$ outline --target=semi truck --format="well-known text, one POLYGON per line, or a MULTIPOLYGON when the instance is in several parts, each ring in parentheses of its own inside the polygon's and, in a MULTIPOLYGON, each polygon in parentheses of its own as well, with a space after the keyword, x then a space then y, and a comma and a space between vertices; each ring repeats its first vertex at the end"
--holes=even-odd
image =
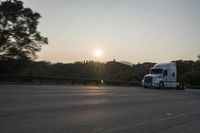
POLYGON ((184 85, 181 83, 177 81, 177 76, 178 78, 177 71, 177 66, 176 62, 169 62, 167 63, 162 63, 156 64, 150 69, 149 74, 145 75, 142 81, 142 86, 145 88, 152 87, 161 88, 159 89, 165 88, 169 88, 184 89, 184 85))

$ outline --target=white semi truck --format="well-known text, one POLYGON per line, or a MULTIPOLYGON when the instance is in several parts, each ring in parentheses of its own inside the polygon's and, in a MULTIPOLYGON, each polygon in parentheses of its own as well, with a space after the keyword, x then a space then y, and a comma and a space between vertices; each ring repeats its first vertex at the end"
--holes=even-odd
POLYGON ((177 81, 177 69, 176 62, 170 62, 166 63, 162 63, 154 65, 150 70, 149 74, 145 75, 142 81, 142 86, 146 88, 149 87, 154 87, 162 89, 163 88, 171 88, 184 89, 184 85, 182 84, 177 81))

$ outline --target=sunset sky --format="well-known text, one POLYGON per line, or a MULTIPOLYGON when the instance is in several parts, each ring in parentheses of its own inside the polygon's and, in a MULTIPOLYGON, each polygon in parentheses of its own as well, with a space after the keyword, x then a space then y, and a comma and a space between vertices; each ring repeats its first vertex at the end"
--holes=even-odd
POLYGON ((40 20, 39 29, 44 37, 45 35, 49 40, 49 45, 43 46, 42 50, 39 54, 39 60, 46 60, 54 62, 70 62, 88 60, 94 60, 103 62, 115 59, 118 61, 128 61, 133 63, 144 62, 162 62, 180 59, 189 60, 196 60, 199 53, 200 55, 200 0, 24 0, 25 7, 29 7, 41 14, 42 18, 40 20))

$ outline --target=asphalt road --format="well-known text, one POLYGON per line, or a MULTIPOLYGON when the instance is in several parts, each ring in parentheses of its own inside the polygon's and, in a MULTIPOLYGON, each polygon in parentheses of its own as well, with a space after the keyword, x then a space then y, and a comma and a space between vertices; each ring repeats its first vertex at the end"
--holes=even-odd
POLYGON ((192 90, 186 89, 185 91, 179 90, 169 90, 145 89, 138 87, 108 87, 74 86, 57 86, 35 85, 0 85, 0 133, 200 133, 200 90, 192 90))

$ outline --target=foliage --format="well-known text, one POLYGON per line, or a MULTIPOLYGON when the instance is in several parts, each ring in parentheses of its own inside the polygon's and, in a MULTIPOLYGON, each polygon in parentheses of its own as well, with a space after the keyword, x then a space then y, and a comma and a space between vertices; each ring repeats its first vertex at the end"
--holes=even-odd
POLYGON ((190 71, 184 74, 183 76, 183 80, 187 83, 194 85, 200 86, 200 70, 195 70, 197 69, 190 71))
MULTIPOLYGON (((24 64, 21 63, 21 65, 24 65, 23 69, 17 69, 17 71, 15 71, 16 69, 15 65, 13 65, 9 62, 0 63, 0 67, 8 66, 6 67, 8 68, 1 71, 3 69, 0 69, 0 74, 15 74, 22 75, 43 76, 62 77, 71 78, 84 78, 95 79, 112 80, 133 81, 141 81, 143 77, 149 70, 154 64, 155 63, 147 63, 134 65, 132 66, 121 63, 120 62, 112 61, 105 63, 96 62, 92 61, 80 62, 70 63, 66 64, 62 63, 51 64, 53 63, 43 61, 37 62, 29 61, 31 62, 27 62, 24 64)), ((12 62, 15 63, 17 62, 12 62)))
POLYGON ((200 54, 196 57, 198 57, 198 61, 200 61, 200 54))
POLYGON ((47 38, 43 37, 37 29, 38 24, 39 22, 40 14, 36 12, 33 12, 30 8, 26 8, 23 6, 23 2, 19 0, 5 0, 7 1, 2 1, 0 4, 0 60, 31 60, 36 58, 36 52, 40 51, 43 44, 47 44, 48 43, 47 38))

